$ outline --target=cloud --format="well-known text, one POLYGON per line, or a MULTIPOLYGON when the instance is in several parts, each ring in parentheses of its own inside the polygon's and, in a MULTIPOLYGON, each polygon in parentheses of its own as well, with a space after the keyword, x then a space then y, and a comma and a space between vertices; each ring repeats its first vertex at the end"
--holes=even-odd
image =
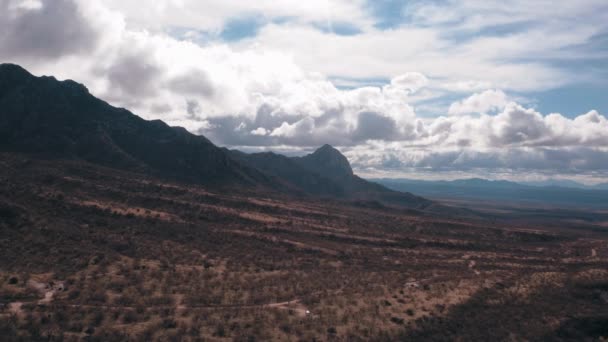
POLYGON ((448 110, 448 114, 453 115, 459 115, 479 113, 489 113, 497 111, 505 107, 508 102, 508 98, 504 92, 499 90, 487 90, 481 93, 476 93, 461 101, 453 103, 448 110))
POLYGON ((248 1, 234 0, 211 1, 185 0, 178 1, 172 0, 157 0, 143 7, 140 0, 105 0, 106 5, 110 8, 124 13, 128 20, 138 28, 150 28, 161 31, 168 27, 183 27, 220 33, 233 18, 258 17, 268 21, 281 19, 303 23, 323 25, 331 28, 333 22, 358 26, 371 24, 367 14, 362 9, 363 0, 350 1, 346 0, 310 0, 306 1, 290 0, 275 1, 269 0, 248 1))
POLYGON ((71 0, 36 1, 0 0, 0 47, 0 58, 34 59, 57 58, 67 55, 84 53, 96 45, 99 34, 84 18, 77 5, 71 0))
POLYGON ((186 106, 189 120, 190 119, 195 119, 199 116, 201 112, 201 108, 199 104, 196 100, 186 100, 186 106))
POLYGON ((169 80, 169 87, 177 93, 198 96, 210 98, 214 95, 214 90, 213 85, 209 79, 208 75, 204 71, 195 69, 185 73, 174 77, 169 80))
MULTIPOLYGON (((257 36, 244 41, 241 45, 256 44, 267 49, 293 52, 295 61, 305 69, 318 71, 336 78, 387 79, 399 74, 404 70, 415 70, 425 75, 431 80, 450 87, 465 86, 464 82, 483 84, 485 89, 490 87, 508 90, 525 91, 556 88, 572 82, 592 79, 594 74, 574 73, 549 61, 573 58, 570 46, 586 44, 595 35, 602 31, 596 28, 586 27, 575 33, 557 26, 548 31, 541 25, 530 32, 513 36, 464 39, 449 35, 449 29, 429 27, 404 26, 389 30, 369 29, 355 36, 340 36, 330 35, 307 26, 292 24, 269 24, 260 29, 257 36), (549 44, 547 35, 552 37, 549 44)), ((579 59, 600 57, 597 52, 582 50, 576 55, 579 59)))
POLYGON ((552 134, 552 126, 546 122, 541 114, 531 109, 524 108, 514 103, 510 103, 503 112, 491 118, 490 123, 491 132, 489 135, 489 145, 498 146, 542 144, 541 139, 551 138, 552 134))
POLYGON ((380 170, 391 169, 386 165, 397 165, 399 170, 392 170, 398 175, 407 170, 433 170, 437 172, 463 172, 476 175, 501 172, 513 176, 521 172, 533 173, 570 175, 604 177, 608 168, 608 119, 594 110, 571 119, 556 113, 545 115, 515 103, 509 103, 498 115, 460 116, 442 117, 426 121, 424 129, 416 131, 426 133, 415 135, 412 139, 395 141, 377 141, 371 144, 353 146, 347 154, 357 170, 363 173, 376 173, 380 170))
POLYGON ((398 137, 398 128, 396 123, 393 119, 374 112, 360 112, 358 118, 357 127, 353 133, 353 138, 358 141, 363 141, 372 139, 375 140, 385 140, 389 141, 398 137))
POLYGON ((268 132, 265 128, 261 127, 259 127, 256 129, 251 131, 251 133, 252 135, 263 136, 268 134, 268 132))
POLYGON ((371 149, 362 149, 352 150, 347 154, 355 169, 364 173, 368 170, 385 170, 392 166, 397 169, 394 174, 399 175, 412 170, 441 173, 454 172, 473 174, 504 173, 516 175, 526 172, 551 175, 559 174, 564 175, 600 175, 604 173, 594 173, 598 170, 606 170, 608 166, 608 151, 582 147, 561 149, 549 148, 531 149, 525 148, 477 150, 473 149, 423 150, 410 150, 406 152, 387 148, 381 150, 371 149), (556 173, 557 168, 560 172, 556 173))
POLYGON ((128 53, 121 56, 103 72, 112 86, 111 89, 112 95, 122 100, 126 97, 138 99, 143 99, 157 95, 159 81, 163 72, 162 67, 150 60, 146 54, 142 53, 138 54, 128 53))
POLYGON ((390 86, 397 89, 402 89, 410 93, 414 93, 424 87, 428 85, 429 81, 426 76, 420 73, 416 72, 409 72, 393 78, 390 83, 390 86))

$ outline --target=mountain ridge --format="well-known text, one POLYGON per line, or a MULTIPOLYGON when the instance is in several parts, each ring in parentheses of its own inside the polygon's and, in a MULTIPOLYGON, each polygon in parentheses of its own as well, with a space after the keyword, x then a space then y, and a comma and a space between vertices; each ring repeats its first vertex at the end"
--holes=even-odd
POLYGON ((410 193, 391 190, 381 185, 369 182, 355 175, 346 157, 338 150, 327 144, 308 155, 300 157, 287 157, 272 153, 249 154, 220 148, 203 136, 195 135, 180 127, 171 127, 161 120, 148 121, 123 108, 114 107, 91 94, 85 86, 71 80, 60 81, 51 76, 36 77, 18 65, 10 64, 0 64, 0 151, 26 153, 53 158, 76 159, 111 167, 146 173, 167 178, 210 185, 227 185, 260 188, 283 193, 331 197, 351 201, 377 201, 419 210, 438 208, 436 203, 410 193))
POLYGON ((17 65, 2 64, 0 71, 0 149, 70 159, 79 159, 103 165, 156 174, 178 179, 206 183, 234 183, 256 185, 267 181, 265 175, 235 162, 207 139, 170 126, 160 120, 147 121, 123 108, 116 108, 90 94, 85 86, 70 80, 60 81, 48 76, 36 77, 17 65))
POLYGON ((329 144, 325 144, 310 154, 300 157, 293 157, 292 159, 304 167, 314 172, 321 174, 326 177, 336 180, 345 177, 350 177, 354 175, 353 171, 347 158, 339 151, 329 144))
POLYGON ((424 198, 412 194, 406 191, 398 191, 392 190, 380 184, 368 181, 354 174, 348 160, 341 152, 330 145, 325 144, 313 152, 304 156, 294 157, 288 157, 269 152, 247 154, 236 150, 231 150, 232 155, 239 160, 266 173, 271 174, 297 185, 306 193, 360 201, 376 201, 396 205, 404 205, 410 208, 424 210, 437 206, 437 204, 424 198), (278 168, 279 163, 285 167, 278 168))

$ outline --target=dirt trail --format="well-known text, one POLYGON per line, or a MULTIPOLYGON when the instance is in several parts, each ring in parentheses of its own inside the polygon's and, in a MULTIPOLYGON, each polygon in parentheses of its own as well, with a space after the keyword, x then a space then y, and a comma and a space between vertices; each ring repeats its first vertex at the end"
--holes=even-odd
POLYGON ((50 304, 53 300, 54 296, 57 291, 62 291, 64 288, 63 282, 56 282, 52 281, 45 284, 46 283, 39 282, 35 280, 30 279, 27 284, 30 288, 34 289, 40 293, 44 297, 36 302, 39 304, 50 304))
POLYGON ((294 301, 281 302, 277 303, 273 303, 266 305, 266 307, 273 308, 275 308, 287 310, 292 310, 299 317, 304 317, 309 314, 311 312, 307 310, 305 306, 301 304, 300 300, 292 300, 294 301))
POLYGON ((36 290, 42 297, 41 299, 32 301, 20 301, 12 302, 8 304, 8 309, 9 313, 16 315, 23 315, 23 308, 22 308, 24 304, 32 304, 45 305, 50 304, 53 300, 54 296, 57 291, 62 291, 64 288, 63 282, 50 282, 46 284, 32 279, 27 281, 27 287, 36 290))
MULTIPOLYGON (((263 304, 245 304, 241 305, 237 304, 213 305, 188 305, 184 304, 170 305, 154 305, 144 306, 148 309, 158 309, 175 308, 179 310, 194 309, 228 309, 233 308, 237 309, 260 308, 279 308, 292 309, 295 311, 304 308, 304 313, 306 310, 300 303, 299 299, 289 301, 281 302, 275 302, 263 304), (292 307, 292 305, 297 305, 297 307, 292 307)), ((53 302, 54 306, 87 308, 105 308, 112 309, 110 308, 127 309, 136 309, 136 306, 125 305, 81 304, 72 304, 57 302, 53 302)))
MULTIPOLYGON (((83 304, 71 304, 54 301, 54 296, 57 291, 64 291, 64 286, 63 282, 56 282, 52 281, 45 283, 30 279, 27 284, 27 286, 37 291, 42 297, 41 299, 25 302, 13 302, 8 304, 8 311, 12 314, 19 315, 23 314, 22 306, 25 304, 50 305, 63 307, 80 308, 95 308, 118 309, 136 309, 136 306, 120 305, 105 305, 83 304)), ((292 300, 280 302, 274 302, 262 304, 247 304, 241 305, 237 304, 215 305, 188 305, 183 303, 183 296, 179 295, 176 299, 176 304, 172 305, 166 305, 146 306, 147 309, 159 309, 174 308, 181 311, 191 309, 228 309, 232 308, 237 309, 274 308, 274 309, 291 310, 299 317, 304 317, 310 313, 305 306, 301 303, 301 299, 297 298, 292 300)))

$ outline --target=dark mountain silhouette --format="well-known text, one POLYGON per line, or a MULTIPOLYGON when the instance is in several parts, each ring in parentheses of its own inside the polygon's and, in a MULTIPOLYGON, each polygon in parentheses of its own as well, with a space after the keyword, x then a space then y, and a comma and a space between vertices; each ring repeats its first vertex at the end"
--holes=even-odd
POLYGON ((258 171, 235 161, 204 137, 191 134, 184 129, 171 127, 159 120, 147 121, 124 109, 114 107, 90 94, 86 87, 71 80, 59 81, 52 77, 36 77, 17 65, 1 64, 0 69, 0 150, 33 153, 41 156, 83 160, 112 167, 147 172, 166 177, 212 184, 232 183, 255 184, 267 182, 267 177, 258 171))
POLYGON ((341 180, 345 178, 351 178, 354 174, 347 158, 336 149, 327 144, 321 147, 311 154, 301 157, 296 157, 292 159, 307 169, 331 179, 336 180, 341 180))
POLYGON ((291 158, 273 153, 262 153, 250 154, 219 148, 203 136, 197 136, 179 127, 171 127, 159 120, 147 121, 124 109, 114 107, 90 94, 86 87, 71 80, 61 81, 49 76, 36 77, 17 65, 1 64, 0 71, 0 151, 28 153, 47 158, 82 160, 110 167, 148 173, 157 176, 212 185, 246 185, 242 189, 261 187, 267 190, 296 194, 303 194, 369 202, 375 201, 420 209, 434 208, 435 203, 418 196, 389 189, 381 185, 364 180, 355 175, 346 157, 333 147, 325 145, 309 155, 291 158))
POLYGON ((275 177, 275 179, 294 191, 305 194, 342 197, 346 195, 343 187, 334 181, 315 172, 310 171, 291 158, 271 152, 266 152, 249 154, 236 150, 228 150, 233 158, 252 167, 256 168, 269 175, 275 177))
POLYGON ((355 175, 347 158, 331 145, 324 145, 312 153, 302 157, 288 157, 272 153, 260 153, 248 154, 238 151, 231 151, 233 157, 238 160, 265 173, 276 177, 296 187, 302 192, 315 195, 322 195, 351 200, 371 202, 375 201, 388 204, 405 206, 409 208, 420 209, 429 209, 437 207, 435 203, 421 197, 405 192, 400 192, 389 189, 379 184, 367 181, 355 175))

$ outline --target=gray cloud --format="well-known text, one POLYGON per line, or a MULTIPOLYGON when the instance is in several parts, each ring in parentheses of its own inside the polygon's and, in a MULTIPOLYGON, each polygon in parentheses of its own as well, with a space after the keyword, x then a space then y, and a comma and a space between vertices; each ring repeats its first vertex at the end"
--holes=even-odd
POLYGON ((128 97, 139 99, 143 99, 155 95, 158 91, 163 69, 151 60, 145 52, 129 53, 121 56, 112 63, 104 72, 108 79, 112 85, 112 92, 121 98, 128 97))
POLYGON ((172 90, 185 95, 191 95, 209 98, 214 95, 214 88, 207 74, 200 70, 193 70, 188 73, 174 77, 168 81, 168 85, 172 90))
POLYGON ((482 170, 490 171, 495 170, 511 170, 511 172, 538 172, 558 174, 587 174, 597 172, 606 172, 608 168, 608 151, 594 148, 579 147, 575 148, 543 148, 531 149, 527 148, 495 149, 483 151, 468 149, 449 150, 413 149, 397 151, 385 150, 351 151, 349 155, 356 169, 406 169, 410 168, 440 172, 469 172, 473 173, 482 170))
POLYGON ((373 112, 363 112, 359 114, 357 128, 353 133, 353 139, 356 141, 364 141, 369 139, 388 140, 392 140, 398 137, 398 131, 396 123, 393 119, 373 112))
POLYGON ((41 8, 23 6, 23 2, 12 0, 0 0, 0 56, 7 59, 17 58, 24 59, 38 59, 57 58, 67 55, 86 52, 95 47, 100 35, 82 16, 76 3, 71 0, 41 0, 41 8))
POLYGON ((201 112, 201 108, 199 104, 196 100, 186 100, 186 102, 188 117, 190 119, 196 120, 198 116, 201 112))
POLYGON ((495 120, 494 131, 490 137, 492 146, 500 146, 524 143, 532 143, 544 137, 550 136, 550 127, 546 124, 542 115, 531 110, 527 110, 521 107, 512 107, 497 116, 495 120))

